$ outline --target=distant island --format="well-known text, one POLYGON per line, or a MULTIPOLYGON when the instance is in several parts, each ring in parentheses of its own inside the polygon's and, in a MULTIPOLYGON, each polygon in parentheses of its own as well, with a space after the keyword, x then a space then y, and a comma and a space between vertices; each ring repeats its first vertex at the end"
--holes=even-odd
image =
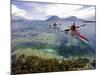
POLYGON ((45 20, 34 20, 22 19, 12 19, 13 23, 15 21, 16 23, 16 21, 20 22, 18 21, 31 22, 35 22, 48 21, 76 21, 89 22, 96 23, 96 21, 87 20, 79 18, 75 16, 70 16, 65 18, 61 18, 55 15, 53 15, 51 16, 45 20))
POLYGON ((96 21, 83 21, 86 22, 91 22, 96 23, 96 21))
POLYGON ((95 23, 96 21, 87 20, 79 18, 75 16, 70 16, 65 18, 61 18, 57 16, 53 15, 54 16, 51 16, 47 19, 44 21, 58 21, 62 20, 67 21, 80 21, 87 22, 91 22, 95 23))

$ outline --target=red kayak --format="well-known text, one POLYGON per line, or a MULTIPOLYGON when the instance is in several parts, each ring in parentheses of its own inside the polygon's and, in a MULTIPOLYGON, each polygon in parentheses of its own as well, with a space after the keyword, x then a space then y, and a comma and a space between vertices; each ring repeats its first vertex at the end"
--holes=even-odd
POLYGON ((87 41, 89 41, 85 36, 81 35, 78 31, 74 31, 74 32, 81 40, 89 42, 87 41))

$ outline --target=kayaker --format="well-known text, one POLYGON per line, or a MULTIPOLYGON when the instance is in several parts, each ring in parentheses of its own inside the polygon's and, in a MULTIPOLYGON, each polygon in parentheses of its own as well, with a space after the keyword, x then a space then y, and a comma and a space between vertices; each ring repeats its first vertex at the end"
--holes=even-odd
POLYGON ((77 26, 76 26, 75 22, 74 22, 70 29, 73 31, 76 31, 77 26))
POLYGON ((54 21, 53 26, 54 27, 58 26, 57 25, 54 21))

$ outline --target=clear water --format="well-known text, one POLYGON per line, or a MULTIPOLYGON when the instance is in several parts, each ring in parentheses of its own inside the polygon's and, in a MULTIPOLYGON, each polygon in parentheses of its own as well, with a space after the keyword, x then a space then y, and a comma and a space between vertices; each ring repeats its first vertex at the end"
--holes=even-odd
POLYGON ((21 20, 23 21, 12 21, 12 27, 11 29, 12 33, 11 37, 12 35, 12 54, 16 53, 20 54, 19 53, 26 51, 26 53, 40 56, 41 57, 45 56, 45 55, 52 58, 54 57, 55 58, 65 58, 78 57, 83 56, 81 57, 86 57, 95 58, 95 46, 96 38, 95 25, 96 27, 95 23, 91 22, 86 23, 81 21, 76 22, 78 26, 79 25, 86 24, 86 26, 79 28, 78 31, 86 37, 87 37, 89 41, 88 44, 86 44, 81 40, 75 37, 76 36, 71 36, 69 32, 66 32, 66 34, 63 30, 70 27, 72 25, 73 21, 57 21, 57 23, 63 24, 59 26, 59 29, 50 28, 49 25, 50 25, 54 22, 52 21, 25 21, 21 20))

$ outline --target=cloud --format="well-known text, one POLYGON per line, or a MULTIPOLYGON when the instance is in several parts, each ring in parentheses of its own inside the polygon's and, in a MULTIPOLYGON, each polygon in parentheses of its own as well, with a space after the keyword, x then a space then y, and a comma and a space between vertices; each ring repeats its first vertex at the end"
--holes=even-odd
POLYGON ((41 3, 39 3, 27 2, 29 3, 25 2, 20 3, 22 2, 17 2, 13 4, 12 5, 12 19, 21 19, 19 18, 23 19, 36 20, 44 20, 48 18, 48 15, 46 14, 47 6, 49 6, 45 4, 41 5, 41 3))
POLYGON ((91 8, 86 8, 88 9, 81 10, 77 13, 78 17, 82 18, 87 19, 91 17, 91 20, 95 18, 95 7, 89 7, 91 8), (93 17, 93 18, 92 19, 92 17, 93 17))
POLYGON ((15 4, 12 4, 12 14, 15 19, 17 17, 26 19, 39 20, 44 20, 51 16, 51 15, 55 15, 59 17, 63 18, 71 16, 75 16, 79 18, 86 19, 92 19, 90 20, 94 19, 95 15, 95 7, 91 6, 74 5, 59 4, 44 3, 34 2, 36 3, 32 2, 12 2, 15 4), (91 17, 93 18, 90 18, 91 17))
POLYGON ((12 5, 12 15, 15 16, 23 17, 24 18, 26 13, 25 10, 23 10, 18 8, 14 5, 12 5))
POLYGON ((79 18, 86 19, 92 16, 92 17, 95 16, 95 7, 90 7, 90 6, 87 6, 87 8, 83 6, 80 6, 80 5, 63 5, 63 4, 56 4, 56 5, 49 7, 49 9, 47 10, 47 13, 48 15, 56 15, 62 18, 69 17, 69 16, 75 16, 79 18), (84 8, 83 7, 84 7, 84 8), (83 9, 82 8, 83 8, 83 9))
POLYGON ((27 13, 25 10, 21 9, 16 6, 12 4, 12 19, 32 19, 27 13))
POLYGON ((50 15, 56 15, 62 18, 64 18, 70 16, 75 16, 76 14, 76 10, 80 9, 82 6, 76 5, 71 5, 59 4, 55 4, 55 5, 48 7, 47 14, 50 15))

